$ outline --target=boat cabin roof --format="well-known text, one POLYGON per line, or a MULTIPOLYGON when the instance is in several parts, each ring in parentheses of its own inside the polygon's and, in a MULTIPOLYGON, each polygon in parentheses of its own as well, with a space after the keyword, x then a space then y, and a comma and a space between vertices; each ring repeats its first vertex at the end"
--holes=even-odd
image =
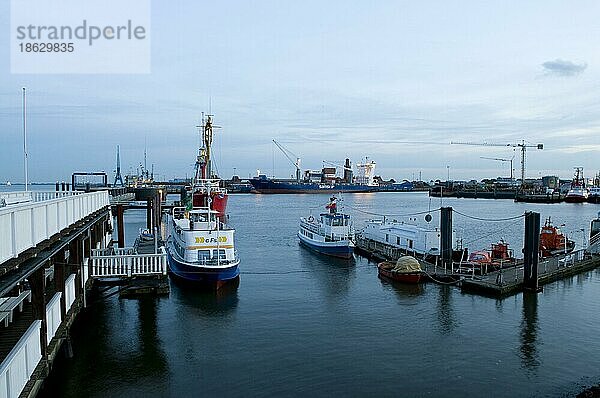
POLYGON ((346 214, 340 213, 333 213, 335 214, 327 213, 321 213, 320 216, 327 218, 335 219, 338 218, 346 218, 344 219, 350 218, 350 216, 346 214))
POLYGON ((189 211, 189 214, 206 214, 210 213, 214 214, 218 214, 219 212, 215 210, 213 210, 207 207, 196 207, 189 211))

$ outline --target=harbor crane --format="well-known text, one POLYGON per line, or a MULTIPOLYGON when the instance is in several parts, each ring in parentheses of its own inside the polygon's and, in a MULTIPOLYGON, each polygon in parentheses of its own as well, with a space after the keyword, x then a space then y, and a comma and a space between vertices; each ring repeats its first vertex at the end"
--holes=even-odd
POLYGON ((286 157, 294 166, 296 169, 296 181, 300 181, 300 177, 301 173, 300 168, 300 163, 301 159, 296 155, 281 145, 280 143, 273 139, 272 141, 281 151, 286 157))
POLYGON ((513 165, 514 155, 509 159, 501 158, 485 157, 481 156, 480 158, 483 159, 496 161, 505 162, 510 162, 510 178, 512 181, 514 177, 513 174, 513 165))
POLYGON ((521 152, 521 186, 523 186, 525 181, 526 161, 526 152, 527 148, 532 148, 542 150, 544 146, 543 144, 526 144, 524 139, 520 141, 522 142, 516 144, 512 143, 504 144, 482 142, 484 143, 466 142, 451 142, 451 144, 463 145, 482 146, 505 147, 520 148, 521 152))

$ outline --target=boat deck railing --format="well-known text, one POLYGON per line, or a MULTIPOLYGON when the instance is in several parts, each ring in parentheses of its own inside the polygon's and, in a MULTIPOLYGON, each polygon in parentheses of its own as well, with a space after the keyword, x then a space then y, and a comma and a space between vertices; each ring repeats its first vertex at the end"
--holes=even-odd
POLYGON ((307 230, 318 235, 326 237, 326 242, 334 242, 346 240, 350 240, 354 237, 352 233, 346 234, 330 234, 325 231, 325 229, 316 225, 303 220, 301 220, 301 226, 307 230))

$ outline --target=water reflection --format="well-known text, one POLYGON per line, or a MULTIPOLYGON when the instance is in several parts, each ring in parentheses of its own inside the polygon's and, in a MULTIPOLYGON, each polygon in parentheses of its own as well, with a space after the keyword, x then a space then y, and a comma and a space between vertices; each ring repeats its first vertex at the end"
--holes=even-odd
POLYGON ((240 277, 224 285, 219 289, 215 290, 207 289, 200 289, 196 284, 187 283, 176 278, 171 278, 172 293, 184 306, 180 308, 182 315, 186 316, 194 312, 186 312, 186 308, 194 308, 199 310, 203 315, 220 316, 230 313, 236 309, 239 301, 238 294, 238 289, 240 282, 240 277))
POLYGON ((423 295, 425 291, 424 284, 410 284, 397 282, 389 279, 383 276, 379 276, 382 285, 387 286, 394 290, 399 298, 410 298, 417 297, 423 295))
POLYGON ((450 334, 456 327, 456 322, 453 308, 451 299, 452 291, 452 287, 445 285, 441 285, 438 290, 439 292, 438 296, 437 309, 437 317, 439 325, 439 329, 442 334, 450 334))
POLYGON ((537 347, 538 319, 537 313, 538 305, 538 298, 537 293, 531 292, 523 292, 523 319, 521 323, 521 330, 520 339, 521 343, 520 350, 521 354, 522 366, 531 371, 533 371, 540 365, 538 357, 537 347))
POLYGON ((140 345, 139 356, 135 358, 131 358, 131 364, 125 368, 130 369, 137 368, 138 376, 143 374, 150 375, 165 374, 167 367, 167 363, 164 352, 162 348, 157 327, 157 310, 159 299, 150 297, 146 297, 138 299, 138 312, 140 345))
POLYGON ((356 269, 356 261, 354 257, 350 259, 341 259, 333 257, 321 255, 299 244, 304 263, 310 270, 311 275, 315 276, 327 298, 334 298, 336 299, 346 297, 355 277, 356 269))

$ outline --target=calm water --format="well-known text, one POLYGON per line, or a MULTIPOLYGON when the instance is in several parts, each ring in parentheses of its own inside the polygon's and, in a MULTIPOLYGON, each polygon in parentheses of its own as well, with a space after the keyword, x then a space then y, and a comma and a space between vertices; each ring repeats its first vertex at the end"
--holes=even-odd
MULTIPOLYGON (((205 294, 173 283, 170 297, 123 301, 114 296, 93 302, 73 331, 74 359, 57 361, 44 395, 49 397, 178 396, 327 396, 332 394, 383 396, 562 396, 579 392, 583 386, 600 382, 600 342, 596 334, 600 327, 600 272, 594 271, 546 286, 540 295, 520 295, 498 300, 463 294, 457 288, 434 285, 400 286, 378 280, 375 264, 359 257, 349 263, 317 256, 298 245, 296 235, 298 217, 328 200, 326 196, 277 196, 239 195, 230 197, 230 222, 237 228, 236 245, 242 259, 242 275, 238 289, 205 294)), ((566 223, 578 244, 584 236, 578 229, 588 228, 600 205, 528 205, 506 201, 454 199, 443 202, 465 214, 488 218, 502 218, 523 213, 526 209, 540 211, 543 219, 551 214, 557 224, 566 223)), ((520 252, 524 220, 486 223, 455 214, 453 226, 472 250, 483 248, 503 237, 520 252)), ((365 211, 404 214, 436 209, 441 202, 422 193, 345 195, 345 205, 365 211)), ((130 242, 145 221, 144 211, 127 211, 127 236, 130 242)), ((357 226, 373 216, 352 210, 357 226)), ((433 226, 440 223, 434 212, 433 226)), ((424 223, 422 214, 416 222, 424 223)))

